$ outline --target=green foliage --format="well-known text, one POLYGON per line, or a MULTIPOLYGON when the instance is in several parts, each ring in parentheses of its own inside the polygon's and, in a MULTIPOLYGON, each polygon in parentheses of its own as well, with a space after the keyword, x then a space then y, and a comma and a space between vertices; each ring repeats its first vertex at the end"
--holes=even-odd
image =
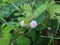
POLYGON ((54 43, 55 39, 57 40, 58 38, 58 36, 60 40, 60 34, 59 36, 60 33, 60 29, 59 31, 60 27, 60 5, 55 3, 55 1, 53 0, 0 0, 0 45, 45 45, 43 44, 48 45, 52 45, 50 44, 55 45, 55 41, 54 43), (37 27, 33 29, 31 29, 30 25, 31 21, 33 21, 34 19, 37 23, 37 27), (20 23, 22 22, 20 21, 25 21, 26 26, 24 27, 22 27, 20 23))
POLYGON ((24 16, 25 14, 27 19, 31 17, 32 15, 32 8, 30 4, 25 3, 25 4, 21 6, 22 10, 24 10, 23 14, 24 12, 24 16))
POLYGON ((31 41, 27 38, 23 37, 21 38, 20 38, 15 42, 19 45, 30 45, 31 41))
POLYGON ((0 38, 0 45, 8 45, 9 44, 9 40, 5 38, 0 38))

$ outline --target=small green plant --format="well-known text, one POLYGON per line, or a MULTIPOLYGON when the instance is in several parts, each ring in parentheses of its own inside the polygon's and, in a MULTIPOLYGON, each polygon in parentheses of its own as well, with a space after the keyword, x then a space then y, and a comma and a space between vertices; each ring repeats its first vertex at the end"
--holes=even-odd
POLYGON ((59 31, 60 27, 60 3, 59 5, 58 1, 52 0, 0 0, 0 45, 57 45, 59 44, 57 40, 60 39, 60 29, 59 31), (57 41, 57 44, 56 43, 57 41))

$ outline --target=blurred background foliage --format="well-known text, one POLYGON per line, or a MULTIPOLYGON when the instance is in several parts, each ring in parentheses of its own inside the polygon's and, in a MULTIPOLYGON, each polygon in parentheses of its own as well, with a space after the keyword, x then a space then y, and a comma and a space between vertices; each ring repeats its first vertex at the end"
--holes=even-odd
POLYGON ((58 0, 0 0, 0 45, 60 45, 60 1, 58 0), (35 28, 30 30, 32 31, 26 35, 23 34, 27 33, 30 29, 29 25, 30 21, 33 21, 31 20, 36 20, 38 24, 39 25, 35 28), (20 21, 24 20, 28 25, 28 27, 21 27, 20 22, 20 21))

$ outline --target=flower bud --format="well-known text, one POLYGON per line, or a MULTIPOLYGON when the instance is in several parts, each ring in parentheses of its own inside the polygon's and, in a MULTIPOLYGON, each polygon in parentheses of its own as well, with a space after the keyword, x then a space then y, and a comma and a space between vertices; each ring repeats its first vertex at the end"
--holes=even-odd
POLYGON ((20 23, 22 27, 25 27, 26 25, 24 21, 21 21, 20 23))
POLYGON ((33 28, 37 27, 37 22, 36 21, 32 21, 30 24, 30 27, 33 28))
POLYGON ((51 30, 51 27, 47 27, 48 30, 51 30))

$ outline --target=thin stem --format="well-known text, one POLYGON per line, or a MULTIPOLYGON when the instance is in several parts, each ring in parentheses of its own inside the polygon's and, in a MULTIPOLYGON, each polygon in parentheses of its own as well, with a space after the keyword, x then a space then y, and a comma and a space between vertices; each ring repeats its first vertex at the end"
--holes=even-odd
MULTIPOLYGON (((50 38, 50 40, 48 44, 49 45, 53 42, 54 38, 50 38)), ((51 36, 52 37, 55 35, 52 33, 51 36)))
POLYGON ((52 29, 50 27, 45 25, 46 24, 41 24, 49 30, 50 30, 52 29), (49 27, 50 29, 48 29, 49 27))
POLYGON ((49 38, 56 39, 60 39, 60 37, 56 37, 48 36, 50 37, 46 36, 39 36, 43 38, 47 38, 51 39, 49 38))
POLYGON ((28 32, 20 36, 15 40, 14 39, 13 43, 20 38, 21 38, 30 33, 32 29, 32 27, 28 32))
POLYGON ((55 33, 57 34, 57 33, 59 29, 59 25, 60 23, 58 23, 57 28, 55 33))

